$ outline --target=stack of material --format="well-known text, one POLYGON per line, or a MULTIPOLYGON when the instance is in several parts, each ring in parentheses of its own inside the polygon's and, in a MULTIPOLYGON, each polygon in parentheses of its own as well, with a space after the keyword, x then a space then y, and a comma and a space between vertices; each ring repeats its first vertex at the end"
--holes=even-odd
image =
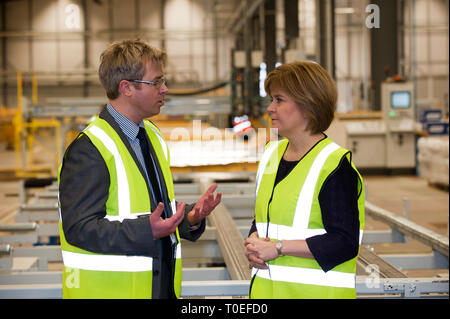
POLYGON ((225 165, 233 163, 253 163, 257 164, 259 160, 259 155, 263 152, 263 148, 258 150, 254 144, 248 143, 238 140, 214 140, 210 141, 174 141, 166 142, 170 150, 171 167, 189 167, 215 165, 225 165))
POLYGON ((449 184, 449 137, 423 137, 418 140, 418 160, 420 167, 420 175, 428 181, 428 183, 448 188, 449 184))

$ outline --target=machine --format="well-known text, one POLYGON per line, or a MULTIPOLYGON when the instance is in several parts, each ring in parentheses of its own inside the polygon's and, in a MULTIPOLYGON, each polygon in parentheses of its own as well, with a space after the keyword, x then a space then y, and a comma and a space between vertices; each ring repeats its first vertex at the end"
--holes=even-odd
POLYGON ((386 168, 408 168, 415 167, 415 108, 413 94, 413 82, 407 82, 403 83, 382 83, 382 103, 383 119, 386 124, 386 168))
POLYGON ((415 111, 413 82, 384 82, 382 85, 382 114, 381 119, 345 123, 345 127, 347 136, 347 147, 352 150, 354 161, 358 167, 363 168, 411 169, 415 169, 415 128, 416 124, 415 119, 415 111))

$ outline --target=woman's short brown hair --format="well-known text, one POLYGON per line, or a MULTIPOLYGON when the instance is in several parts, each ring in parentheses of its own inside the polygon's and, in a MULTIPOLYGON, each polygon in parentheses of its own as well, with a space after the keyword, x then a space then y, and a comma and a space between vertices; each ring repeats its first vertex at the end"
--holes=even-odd
POLYGON ((325 69, 315 62, 305 61, 300 61, 281 65, 269 73, 265 81, 265 89, 267 94, 271 95, 271 90, 276 88, 282 90, 294 100, 308 119, 308 123, 307 130, 310 130, 312 134, 315 134, 326 131, 332 122, 336 108, 337 96, 337 89, 334 81, 325 69))
POLYGON ((129 40, 117 41, 110 44, 100 56, 99 77, 101 83, 105 89, 108 98, 114 100, 119 96, 119 83, 123 80, 141 80, 145 73, 145 63, 150 60, 161 68, 165 65, 167 57, 166 53, 151 46, 141 40, 137 39, 135 40, 129 40))

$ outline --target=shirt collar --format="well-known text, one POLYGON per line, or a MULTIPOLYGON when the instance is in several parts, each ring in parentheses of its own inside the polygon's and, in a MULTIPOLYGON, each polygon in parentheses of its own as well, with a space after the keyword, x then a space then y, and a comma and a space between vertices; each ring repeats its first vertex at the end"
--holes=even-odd
POLYGON ((132 140, 136 139, 140 127, 146 128, 143 122, 144 121, 140 121, 139 125, 137 125, 132 121, 115 109, 112 105, 108 103, 106 107, 109 112, 117 123, 126 136, 132 140))

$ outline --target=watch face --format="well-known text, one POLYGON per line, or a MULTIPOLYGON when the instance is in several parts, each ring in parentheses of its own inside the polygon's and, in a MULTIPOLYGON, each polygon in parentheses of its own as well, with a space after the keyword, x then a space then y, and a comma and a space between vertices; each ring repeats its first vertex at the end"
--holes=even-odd
POLYGON ((276 244, 276 248, 279 254, 281 254, 282 242, 280 241, 279 240, 276 244))

